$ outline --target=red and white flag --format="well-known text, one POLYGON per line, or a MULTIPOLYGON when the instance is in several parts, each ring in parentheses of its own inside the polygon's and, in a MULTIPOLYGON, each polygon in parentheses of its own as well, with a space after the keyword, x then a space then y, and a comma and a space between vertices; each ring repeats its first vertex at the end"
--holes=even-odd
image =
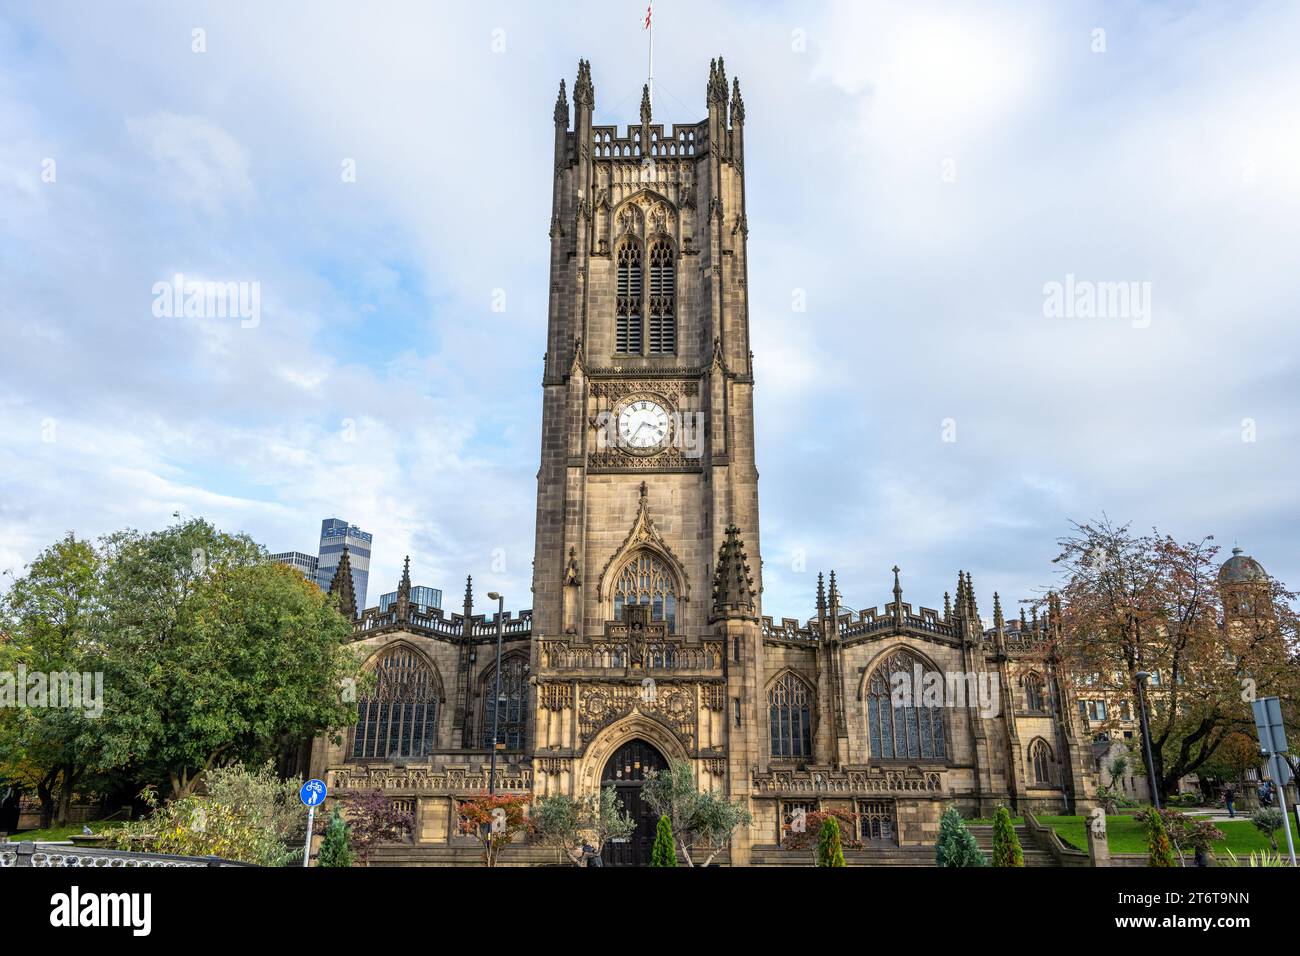
POLYGON ((652 13, 652 8, 653 4, 652 2, 647 6, 647 10, 644 23, 644 29, 651 29, 652 13))

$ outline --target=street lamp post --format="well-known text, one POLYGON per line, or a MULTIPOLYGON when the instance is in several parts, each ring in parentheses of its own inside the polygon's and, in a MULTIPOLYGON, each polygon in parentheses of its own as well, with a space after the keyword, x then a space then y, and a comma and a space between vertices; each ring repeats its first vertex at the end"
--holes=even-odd
POLYGON ((498 600, 496 662, 495 666, 494 709, 492 740, 492 748, 490 763, 489 796, 495 796, 497 752, 498 747, 501 701, 500 693, 501 683, 501 665, 503 633, 504 597, 496 592, 489 592, 488 598, 498 600))
POLYGON ((1138 683, 1138 696, 1140 725, 1148 774, 1148 779, 1153 805, 1157 810, 1161 809, 1160 797, 1152 753, 1144 690, 1146 682, 1150 676, 1150 672, 1140 671, 1136 675, 1138 683))

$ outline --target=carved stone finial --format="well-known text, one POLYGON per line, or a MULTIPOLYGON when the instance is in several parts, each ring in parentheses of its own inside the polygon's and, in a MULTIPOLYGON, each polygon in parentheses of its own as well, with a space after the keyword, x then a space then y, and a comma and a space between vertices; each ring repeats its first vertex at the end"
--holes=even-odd
POLYGON ((731 104, 730 108, 732 125, 743 125, 745 116, 743 100, 740 89, 738 78, 734 78, 733 82, 731 104))
POLYGON ((554 111, 554 121, 557 126, 562 126, 567 129, 569 122, 569 107, 564 79, 561 79, 554 111))
POLYGON ((713 587, 713 611, 715 618, 736 615, 751 616, 755 613, 756 601, 754 583, 739 527, 730 523, 726 528, 724 543, 720 546, 713 587))
POLYGON ((348 547, 344 544, 339 562, 329 585, 328 594, 337 594, 339 611, 350 621, 356 619, 357 609, 353 578, 351 571, 348 547))
POLYGON ((578 75, 574 89, 574 102, 576 107, 589 111, 594 108, 594 88, 591 80, 590 65, 588 61, 580 59, 578 67, 578 75))
MULTIPOLYGON (((640 108, 640 113, 641 123, 643 127, 648 126, 652 119, 652 108, 648 83, 643 86, 643 95, 640 108)), ((643 149, 649 145, 643 143, 643 149)))

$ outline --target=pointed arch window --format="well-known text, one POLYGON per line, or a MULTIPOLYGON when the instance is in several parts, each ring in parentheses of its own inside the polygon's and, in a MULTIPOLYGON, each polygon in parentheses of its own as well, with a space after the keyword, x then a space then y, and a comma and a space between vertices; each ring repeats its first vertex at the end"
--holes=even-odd
POLYGON ((501 679, 498 697, 496 684, 495 665, 487 669, 482 679, 482 694, 484 699, 482 740, 485 748, 492 749, 494 742, 494 728, 497 740, 504 743, 506 750, 523 750, 526 729, 526 697, 528 662, 524 655, 514 654, 503 658, 501 665, 501 679), (498 707, 500 711, 500 722, 496 722, 498 707))
POLYGON ((1049 745, 1041 738, 1037 738, 1031 744, 1029 750, 1029 756, 1035 782, 1042 786, 1049 786, 1054 785, 1056 763, 1054 755, 1049 745))
POLYGON ((640 245, 634 240, 626 238, 619 247, 617 257, 617 304, 616 327, 616 353, 638 354, 642 353, 642 320, 643 300, 642 295, 643 265, 640 245))
POLYGON ((658 239, 651 245, 649 257, 649 353, 654 354, 671 354, 676 352, 675 294, 674 256, 671 243, 666 239, 658 239))
POLYGON ((1024 677, 1024 697, 1026 710, 1039 712, 1048 710, 1046 705, 1047 699, 1045 684, 1041 676, 1031 671, 1024 677))
POLYGON ((924 688, 913 688, 909 697, 901 695, 896 705, 891 693, 892 675, 905 674, 910 688, 918 667, 926 674, 924 663, 917 657, 903 649, 892 654, 878 666, 868 681, 866 699, 871 757, 882 759, 942 759, 946 757, 946 743, 941 706, 925 703, 924 688))
POLYGON ((612 591, 614 620, 623 621, 623 608, 629 605, 649 605, 651 621, 667 623, 669 633, 675 633, 675 619, 677 607, 677 584, 675 576, 667 563, 651 552, 643 551, 632 557, 615 578, 612 591))
POLYGON ((358 721, 354 730, 353 757, 357 759, 389 759, 427 756, 436 746, 436 721, 440 692, 436 675, 420 655, 410 647, 397 646, 381 652, 374 666, 376 681, 373 691, 358 703, 358 721))
POLYGON ((769 694, 771 757, 808 757, 812 755, 812 695, 807 684, 791 673, 785 673, 772 687, 769 694))

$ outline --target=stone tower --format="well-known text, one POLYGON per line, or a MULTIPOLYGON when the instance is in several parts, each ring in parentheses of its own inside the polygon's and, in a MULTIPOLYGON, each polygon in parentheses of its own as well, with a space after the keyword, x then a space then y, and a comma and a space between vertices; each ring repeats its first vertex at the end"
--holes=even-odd
MULTIPOLYGON (((627 621, 626 607, 644 605, 645 625, 688 647, 722 633, 718 622, 736 617, 748 622, 742 654, 759 657, 758 617, 761 579, 747 291, 747 231, 743 166, 744 109, 738 82, 729 88, 721 58, 709 68, 706 120, 666 125, 653 121, 648 90, 643 90, 639 123, 626 129, 594 125, 595 92, 588 62, 580 61, 571 110, 563 82, 556 101, 549 308, 533 583, 533 673, 543 677, 539 645, 553 639, 577 645, 601 640, 613 623, 627 621), (714 590, 719 552, 742 538, 752 598, 715 609, 714 590)), ((535 753, 581 751, 581 739, 558 748, 539 715, 535 753)), ((721 661, 715 698, 721 704, 721 661)))
POLYGON ((652 121, 648 95, 643 95, 640 123, 621 134, 616 127, 592 125, 595 94, 588 62, 580 62, 571 113, 562 82, 556 104, 549 321, 544 373, 541 463, 538 480, 534 591, 534 636, 598 633, 613 615, 612 580, 634 548, 648 547, 677 575, 673 632, 697 637, 709 627, 711 573, 729 524, 741 529, 760 590, 758 519, 747 293, 743 155, 744 110, 737 83, 729 95, 721 59, 710 67, 707 120, 666 127, 652 121))

